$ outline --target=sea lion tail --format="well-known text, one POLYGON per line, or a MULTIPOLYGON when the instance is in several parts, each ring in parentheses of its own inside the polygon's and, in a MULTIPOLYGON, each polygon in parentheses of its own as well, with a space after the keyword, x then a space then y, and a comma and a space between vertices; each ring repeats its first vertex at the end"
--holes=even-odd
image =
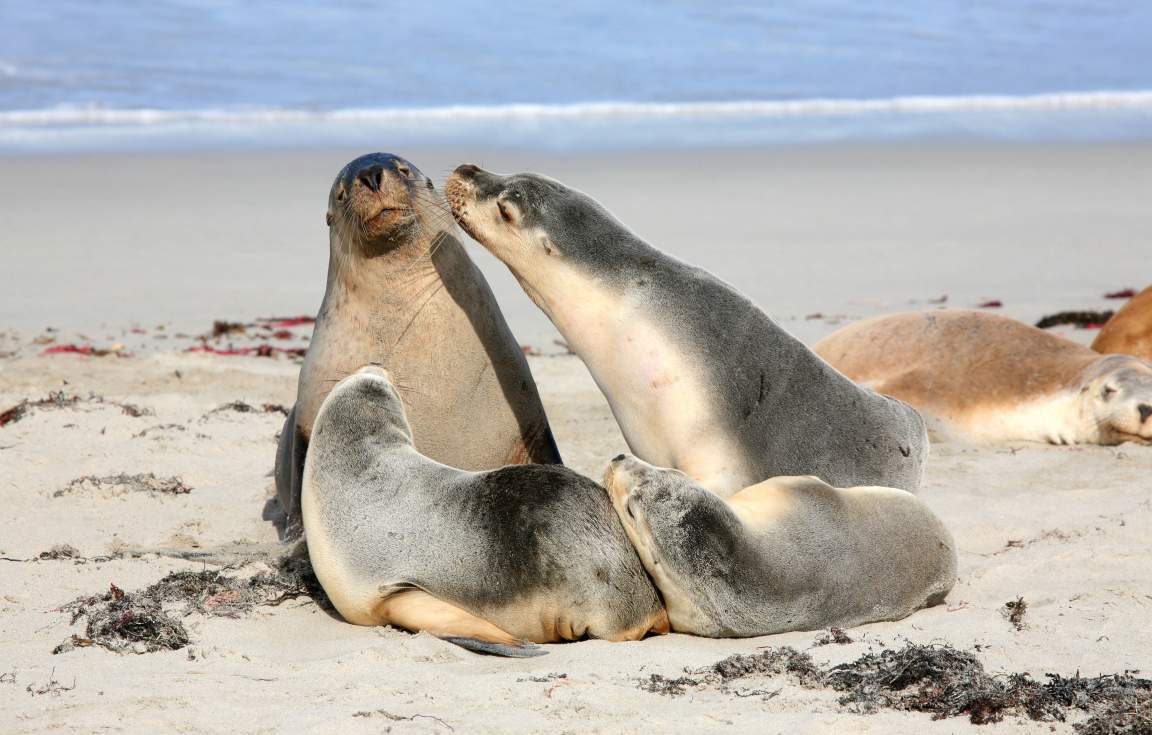
POLYGON ((527 641, 522 641, 512 644, 506 644, 484 641, 477 638, 456 636, 442 636, 441 639, 478 654, 515 658, 525 658, 542 656, 548 653, 539 646, 527 641))

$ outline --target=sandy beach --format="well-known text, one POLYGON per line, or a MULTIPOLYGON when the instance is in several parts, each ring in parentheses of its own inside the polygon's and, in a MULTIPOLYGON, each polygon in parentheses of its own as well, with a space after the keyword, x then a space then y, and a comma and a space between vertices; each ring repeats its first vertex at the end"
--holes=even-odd
MULTIPOLYGON (((275 440, 295 393, 298 351, 307 346, 308 326, 249 326, 206 344, 277 347, 271 357, 190 353, 214 322, 314 313, 323 290, 328 245, 323 218, 328 186, 340 166, 363 150, 315 150, 5 158, 0 165, 0 272, 6 276, 0 311, 0 412, 29 401, 0 431, 0 657, 0 707, 4 732, 758 732, 969 732, 968 720, 886 709, 867 715, 839 703, 836 691, 804 686, 788 676, 752 676, 725 687, 700 685, 673 697, 640 688, 653 673, 673 678, 730 656, 792 645, 824 668, 911 642, 944 644, 975 653, 989 672, 1091 676, 1152 668, 1152 480, 1152 447, 934 444, 922 497, 954 533, 960 553, 959 582, 944 604, 899 620, 846 630, 851 643, 818 645, 820 630, 736 641, 670 635, 622 645, 595 641, 549 646, 546 657, 518 660, 480 657, 426 635, 348 625, 304 596, 229 617, 194 612, 182 618, 190 642, 177 650, 120 653, 83 646, 54 655, 53 649, 85 629, 63 606, 79 597, 143 589, 173 571, 215 569, 224 558, 239 577, 270 571, 276 532, 260 515, 271 490, 275 440), (65 345, 115 350, 103 357, 46 352, 65 345), (151 473, 163 488, 99 479, 151 473), (1009 620, 1005 604, 1022 597, 1028 606, 1018 625, 1009 620)), ((648 241, 733 283, 809 345, 846 321, 889 311, 1002 304, 997 311, 1027 321, 1065 309, 1116 309, 1106 292, 1152 283, 1147 236, 1152 229, 1152 144, 1026 145, 907 144, 569 154, 449 149, 400 151, 437 180, 465 159, 499 171, 539 170, 593 194, 648 241)), ((556 334, 498 262, 470 243, 521 343, 531 348, 530 363, 566 463, 593 478, 626 446, 605 402, 580 361, 553 343, 556 334)), ((1071 732, 1079 712, 1064 723, 1010 716, 987 732, 1071 732)), ((1066 327, 1054 331, 1086 344, 1094 332, 1066 327)))

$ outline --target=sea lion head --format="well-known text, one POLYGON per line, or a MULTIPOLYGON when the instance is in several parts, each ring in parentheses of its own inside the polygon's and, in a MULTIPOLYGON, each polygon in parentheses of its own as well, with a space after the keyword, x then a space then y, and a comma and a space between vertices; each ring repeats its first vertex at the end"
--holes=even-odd
POLYGON ((1152 443, 1152 364, 1134 357, 1123 355, 1110 355, 1101 358, 1094 363, 1085 375, 1080 388, 1091 416, 1099 428, 1101 440, 1108 443, 1130 441, 1141 443, 1152 443))
POLYGON ((704 489, 679 470, 656 467, 628 454, 622 454, 612 460, 606 470, 603 482, 627 534, 645 567, 657 582, 671 619, 696 630, 722 636, 727 632, 717 626, 722 616, 716 605, 727 610, 736 602, 725 599, 725 592, 711 584, 712 580, 729 580, 749 563, 739 541, 743 534, 737 519, 720 498, 704 489))
POLYGON ((341 254, 374 257, 388 252, 413 239, 423 225, 434 224, 437 211, 444 220, 443 205, 429 179, 415 166, 401 157, 386 153, 371 153, 351 161, 338 174, 330 190, 326 219, 333 243, 341 245, 344 250, 341 254))
POLYGON ((502 176, 485 171, 472 164, 458 166, 448 180, 444 190, 454 217, 464 230, 506 264, 523 283, 526 277, 563 264, 598 273, 611 273, 614 258, 632 242, 638 242, 620 222, 595 200, 548 177, 530 173, 502 176))
POLYGON ((319 434, 333 432, 339 435, 326 437, 338 444, 354 445, 364 441, 388 444, 412 444, 412 435, 402 401, 389 373, 377 365, 366 365, 340 381, 325 398, 318 414, 312 437, 314 443, 322 438, 319 434))

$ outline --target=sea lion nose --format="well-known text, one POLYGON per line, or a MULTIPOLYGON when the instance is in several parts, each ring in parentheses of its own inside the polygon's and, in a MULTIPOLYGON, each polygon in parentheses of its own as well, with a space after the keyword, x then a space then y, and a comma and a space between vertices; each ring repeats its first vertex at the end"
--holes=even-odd
POLYGON ((379 164, 365 167, 356 172, 355 177, 363 185, 373 192, 379 192, 382 181, 384 166, 379 164))
POLYGON ((1152 418, 1152 405, 1146 404, 1139 404, 1138 409, 1141 423, 1148 421, 1151 416, 1152 418))

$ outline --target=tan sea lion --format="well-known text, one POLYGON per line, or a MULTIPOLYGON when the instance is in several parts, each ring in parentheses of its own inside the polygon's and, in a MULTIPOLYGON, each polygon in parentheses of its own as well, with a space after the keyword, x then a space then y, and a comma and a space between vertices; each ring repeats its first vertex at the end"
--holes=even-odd
POLYGON ((943 310, 920 313, 902 313, 868 319, 846 326, 815 344, 814 351, 851 379, 914 405, 927 417, 940 421, 940 430, 954 429, 980 441, 1032 440, 1057 444, 1115 444, 1127 441, 1147 444, 1152 438, 1152 363, 1124 355, 1102 356, 1092 350, 1013 319, 980 311, 943 310))
POLYGON ((1152 285, 1131 298, 1103 327, 1090 347, 1101 354, 1123 354, 1137 357, 1152 362, 1152 285))
POLYGON ((454 235, 455 227, 447 207, 430 180, 411 163, 393 154, 375 153, 357 158, 342 169, 331 187, 327 214, 330 256, 326 290, 299 379, 297 400, 281 435, 276 464, 277 497, 286 516, 282 537, 289 540, 300 535, 299 495, 301 474, 314 418, 327 392, 345 376, 367 363, 380 363, 390 370, 404 396, 416 446, 427 456, 455 467, 470 470, 490 469, 509 464, 561 462, 524 353, 513 337, 484 278, 454 235))
POLYGON ((315 420, 303 477, 302 508, 309 553, 315 573, 331 601, 347 621, 362 625, 396 625, 414 631, 426 631, 474 650, 509 655, 539 654, 522 641, 541 643, 592 637, 610 640, 637 640, 649 632, 668 632, 668 619, 657 594, 601 486, 560 465, 515 465, 485 472, 466 472, 429 459, 415 448, 403 403, 385 371, 369 366, 342 381, 326 396, 315 420))
POLYGON ((903 490, 879 487, 835 488, 814 477, 777 477, 750 486, 724 500, 700 486, 680 471, 656 468, 631 456, 621 455, 610 463, 603 481, 627 533, 662 595, 673 631, 713 637, 745 637, 900 619, 923 607, 941 603, 956 581, 957 558, 954 540, 941 522, 917 497, 903 490))
POLYGON ((812 473, 838 486, 883 485, 915 491, 921 483, 928 445, 924 422, 913 408, 857 386, 829 366, 732 287, 699 268, 682 263, 644 242, 591 197, 537 174, 496 175, 468 164, 456 168, 444 190, 462 228, 507 265, 531 299, 544 311, 584 363, 603 392, 632 452, 655 465, 681 469, 709 490, 727 496, 769 477, 812 473))

